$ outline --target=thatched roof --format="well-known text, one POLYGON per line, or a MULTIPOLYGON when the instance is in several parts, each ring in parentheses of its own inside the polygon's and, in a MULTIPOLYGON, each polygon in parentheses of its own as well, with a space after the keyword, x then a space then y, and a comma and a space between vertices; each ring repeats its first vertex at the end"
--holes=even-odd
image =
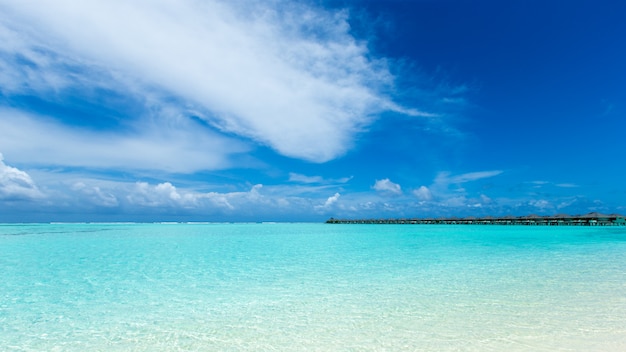
POLYGON ((603 214, 596 212, 593 212, 586 214, 580 217, 583 218, 609 218, 612 216, 604 214, 603 214))
POLYGON ((538 219, 542 217, 536 214, 531 214, 529 215, 528 215, 520 217, 522 219, 538 219))
POLYGON ((560 213, 561 214, 556 214, 552 216, 550 216, 550 218, 559 219, 563 219, 570 218, 572 217, 568 214, 560 213))

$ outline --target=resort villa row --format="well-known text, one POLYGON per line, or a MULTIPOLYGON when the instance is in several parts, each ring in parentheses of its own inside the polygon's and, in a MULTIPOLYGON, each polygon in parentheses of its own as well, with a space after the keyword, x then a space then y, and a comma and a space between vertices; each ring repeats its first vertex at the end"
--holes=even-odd
POLYGON ((331 224, 441 224, 464 225, 535 225, 558 226, 626 226, 626 218, 624 215, 614 214, 607 215, 594 212, 584 215, 574 215, 560 214, 549 216, 530 215, 517 217, 513 216, 494 217, 490 216, 480 217, 473 217, 471 216, 463 218, 452 217, 432 218, 411 218, 389 219, 337 219, 331 218, 325 222, 331 224))

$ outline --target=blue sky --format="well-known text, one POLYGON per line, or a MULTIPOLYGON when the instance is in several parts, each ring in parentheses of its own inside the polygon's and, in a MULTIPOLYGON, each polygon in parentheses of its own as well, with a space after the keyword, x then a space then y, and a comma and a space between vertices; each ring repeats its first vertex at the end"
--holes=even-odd
POLYGON ((192 1, 10 1, 0 0, 0 221, 321 221, 331 217, 344 218, 511 215, 603 212, 626 213, 626 141, 626 3, 618 1, 486 1, 438 0, 192 1))

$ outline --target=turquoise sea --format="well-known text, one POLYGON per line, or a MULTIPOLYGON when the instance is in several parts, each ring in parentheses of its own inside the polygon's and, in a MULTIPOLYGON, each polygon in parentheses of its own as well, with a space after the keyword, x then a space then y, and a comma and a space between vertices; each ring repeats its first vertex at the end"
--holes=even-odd
POLYGON ((279 224, 44 224, 0 225, 0 350, 5 351, 555 351, 626 351, 626 227, 541 227, 470 225, 367 225, 279 224))

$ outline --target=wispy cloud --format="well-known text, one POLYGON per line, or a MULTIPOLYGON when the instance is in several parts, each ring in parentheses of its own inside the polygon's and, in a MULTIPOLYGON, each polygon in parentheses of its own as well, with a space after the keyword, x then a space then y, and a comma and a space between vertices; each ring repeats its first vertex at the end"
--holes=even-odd
POLYGON ((494 170, 490 171, 484 171, 467 173, 453 176, 446 172, 440 172, 435 180, 436 184, 448 185, 449 184, 460 184, 464 183, 492 177, 502 174, 503 171, 499 170, 494 170))
POLYGON ((557 187, 564 188, 575 188, 579 187, 579 185, 571 183, 559 183, 554 185, 557 187))
POLYGON ((532 200, 529 202, 529 206, 530 205, 538 209, 538 210, 545 211, 546 209, 550 209, 554 207, 553 206, 548 200, 542 199, 538 199, 536 200, 532 200))
POLYGON ((84 128, 70 127, 50 118, 0 108, 0 150, 23 162, 42 165, 53 165, 95 168, 106 168, 128 170, 158 170, 170 172, 191 172, 201 170, 222 169, 231 165, 230 157, 250 149, 245 144, 213 133, 192 121, 183 119, 169 125, 167 129, 143 122, 129 128, 125 132, 97 131, 84 128))
POLYGON ((353 177, 347 177, 336 179, 327 179, 320 176, 309 176, 291 172, 293 173, 289 173, 289 181, 292 182, 308 184, 341 184, 349 182, 353 177))
POLYGON ((534 186, 531 186, 536 189, 544 188, 550 186, 550 187, 567 188, 576 188, 580 187, 579 185, 572 183, 558 183, 547 181, 531 181, 526 183, 534 186))
POLYGON ((529 183, 539 186, 545 185, 551 183, 547 181, 533 181, 529 182, 529 183))
POLYGON ((445 208, 466 207, 480 208, 484 205, 492 202, 491 198, 481 193, 470 195, 463 184, 497 176, 504 172, 500 170, 483 171, 473 172, 456 175, 452 175, 448 172, 439 172, 430 186, 423 185, 412 191, 413 195, 419 200, 422 205, 427 203, 445 208))
POLYGON ((492 170, 488 171, 473 172, 456 175, 452 175, 448 172, 442 172, 438 173, 434 180, 432 185, 427 189, 436 197, 445 198, 452 194, 455 197, 461 194, 465 194, 466 190, 462 186, 463 184, 488 178, 494 177, 503 173, 501 170, 492 170), (456 188, 451 189, 452 185, 456 188))
POLYGON ((347 12, 326 10, 290 1, 158 1, 34 1, 18 1, 0 1, 0 37, 4 40, 0 55, 1 79, 5 90, 65 91, 72 88, 75 94, 82 86, 97 84, 98 74, 111 80, 111 84, 122 92, 131 85, 140 91, 160 90, 196 108, 199 117, 221 130, 243 136, 271 147, 283 155, 319 162, 327 161, 345 153, 352 143, 355 134, 372 121, 378 113, 389 110, 420 116, 418 111, 397 106, 385 93, 394 84, 386 60, 373 58, 365 43, 351 36, 347 12))
POLYGON ((308 184, 323 183, 324 181, 323 177, 319 176, 308 176, 296 173, 290 173, 289 176, 289 181, 292 182, 304 183, 308 184))
POLYGON ((117 207, 119 204, 117 197, 111 193, 103 190, 98 186, 88 186, 82 182, 77 182, 70 188, 78 193, 87 200, 88 203, 98 206, 105 207, 117 207))

